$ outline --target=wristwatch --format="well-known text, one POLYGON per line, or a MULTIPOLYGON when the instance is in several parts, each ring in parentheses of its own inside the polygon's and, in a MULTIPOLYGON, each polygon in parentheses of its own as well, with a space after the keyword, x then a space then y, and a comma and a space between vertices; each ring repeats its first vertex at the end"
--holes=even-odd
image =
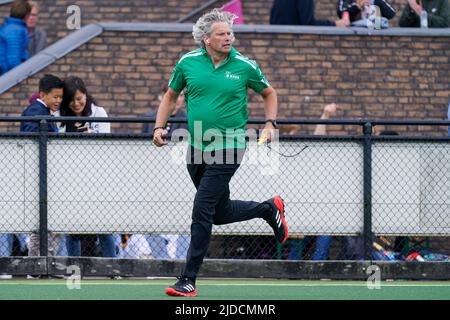
POLYGON ((269 119, 265 121, 267 123, 268 122, 272 123, 273 127, 276 128, 277 128, 277 123, 275 119, 269 119))

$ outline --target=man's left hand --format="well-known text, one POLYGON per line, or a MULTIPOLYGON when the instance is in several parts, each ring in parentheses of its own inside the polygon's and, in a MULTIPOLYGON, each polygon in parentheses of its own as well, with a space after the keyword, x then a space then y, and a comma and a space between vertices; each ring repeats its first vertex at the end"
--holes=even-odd
POLYGON ((265 140, 262 142, 269 142, 272 140, 273 136, 273 131, 275 128, 271 122, 267 122, 263 130, 261 137, 262 140, 265 140))

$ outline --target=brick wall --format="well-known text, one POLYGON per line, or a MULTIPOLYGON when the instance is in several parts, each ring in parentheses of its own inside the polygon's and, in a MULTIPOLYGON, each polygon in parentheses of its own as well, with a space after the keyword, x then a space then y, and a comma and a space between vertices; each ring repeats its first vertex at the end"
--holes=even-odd
MULTIPOLYGON (((38 1, 41 7, 40 18, 39 24, 48 32, 49 43, 52 43, 72 32, 66 28, 66 22, 69 16, 67 13, 67 8, 72 5, 79 5, 81 12, 81 25, 84 26, 92 23, 105 22, 175 22, 203 4, 203 0, 187 0, 183 1, 171 0, 145 0, 123 1, 99 0, 85 0, 81 1, 65 0, 54 1, 46 0, 38 1)), ((9 16, 9 5, 2 5, 0 8, 0 17, 9 16)), ((227 2, 222 0, 218 2, 218 7, 227 2)))
MULTIPOLYGON (((101 22, 175 22, 203 4, 203 0, 187 0, 183 1, 169 0, 138 0, 130 1, 88 0, 79 1, 67 0, 52 1, 48 0, 37 1, 41 4, 40 24, 48 33, 49 43, 52 43, 68 34, 71 31, 66 28, 66 21, 69 15, 66 12, 69 5, 78 5, 81 10, 81 20, 82 26, 92 23, 101 22)), ((247 24, 268 24, 272 5, 272 0, 243 0, 243 13, 247 24)), ((335 20, 336 18, 336 1, 324 0, 316 0, 316 18, 335 20)), ((0 6, 0 17, 4 17, 9 16, 9 4, 0 6)), ((405 0, 393 0, 391 2, 395 8, 399 9, 403 8, 405 0)), ((391 21, 391 26, 397 26, 400 13, 391 21)), ((229 1, 225 0, 221 0, 213 7, 219 7, 229 1)), ((187 21, 188 22, 194 22, 198 15, 187 21)))
MULTIPOLYGON (((278 93, 279 99, 280 117, 292 117, 313 118, 319 117, 325 103, 336 102, 342 105, 338 117, 353 118, 385 118, 446 119, 447 106, 450 95, 450 47, 448 37, 372 36, 316 35, 296 34, 258 34, 242 33, 237 35, 236 48, 244 54, 257 60, 269 80, 278 93)), ((106 32, 0 96, 0 115, 19 115, 27 103, 27 99, 37 88, 38 79, 45 73, 54 73, 62 77, 77 75, 85 79, 91 92, 101 106, 105 107, 110 116, 140 116, 157 106, 157 96, 163 83, 167 81, 174 65, 181 53, 194 48, 190 33, 106 32)), ((250 109, 251 116, 263 116, 263 109, 260 96, 256 95, 251 98, 250 109)), ((1 131, 15 131, 18 127, 7 127, 3 122, 1 131)), ((342 127, 334 125, 332 133, 342 132, 342 127)), ((356 132, 357 128, 343 128, 350 132, 356 132)), ((419 129, 428 133, 430 128, 419 129)), ((440 133, 444 134, 446 128, 441 128, 440 133)), ((409 127, 412 132, 418 129, 409 127)))

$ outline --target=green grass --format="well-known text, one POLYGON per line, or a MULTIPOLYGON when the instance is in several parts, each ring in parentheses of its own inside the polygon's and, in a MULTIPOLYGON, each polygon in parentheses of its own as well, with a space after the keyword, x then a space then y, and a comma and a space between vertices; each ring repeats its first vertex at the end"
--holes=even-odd
MULTIPOLYGON (((197 280, 198 297, 188 299, 193 300, 334 300, 423 300, 450 300, 450 282, 382 282, 380 289, 368 289, 366 282, 354 281, 305 281, 283 280, 240 280, 219 279, 215 280, 197 280)), ((164 287, 173 284, 174 280, 82 280, 80 289, 68 289, 65 280, 2 280, 0 284, 0 300, 132 300, 164 300, 187 299, 170 297, 164 295, 164 287)))

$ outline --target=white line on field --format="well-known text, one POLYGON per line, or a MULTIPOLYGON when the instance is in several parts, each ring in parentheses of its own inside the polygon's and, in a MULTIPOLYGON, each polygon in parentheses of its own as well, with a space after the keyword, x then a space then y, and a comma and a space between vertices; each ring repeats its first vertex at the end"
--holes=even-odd
MULTIPOLYGON (((257 284, 253 283, 245 284, 223 284, 201 283, 197 283, 197 286, 247 286, 245 287, 251 286, 260 287, 264 286, 269 287, 367 287, 367 284, 326 284, 328 283, 320 284, 278 284, 274 283, 266 284, 257 284)), ((108 283, 84 282, 82 279, 79 285, 84 286, 164 286, 168 284, 154 283, 108 283)), ((381 286, 384 287, 450 287, 450 283, 448 284, 383 284, 382 282, 381 286)), ((17 285, 32 286, 66 286, 66 283, 27 283, 19 282, 21 283, 8 282, 2 283, 0 280, 0 286, 13 286, 17 285)))

